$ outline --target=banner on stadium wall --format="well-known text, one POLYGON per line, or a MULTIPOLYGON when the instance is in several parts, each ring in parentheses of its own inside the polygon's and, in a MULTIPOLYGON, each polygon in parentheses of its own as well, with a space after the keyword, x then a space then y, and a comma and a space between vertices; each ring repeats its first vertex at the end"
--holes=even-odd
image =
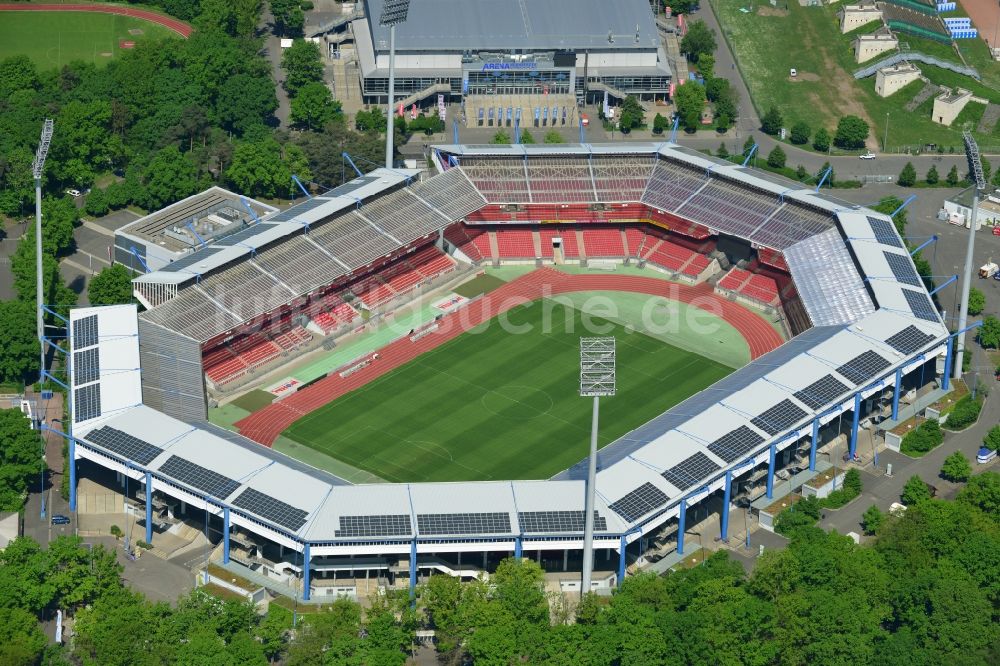
POLYGON ((302 382, 294 378, 290 377, 275 384, 267 389, 268 392, 280 399, 297 392, 302 386, 302 382))
POLYGON ((398 114, 400 117, 404 117, 405 111, 404 112, 404 107, 402 103, 400 103, 398 109, 398 114))

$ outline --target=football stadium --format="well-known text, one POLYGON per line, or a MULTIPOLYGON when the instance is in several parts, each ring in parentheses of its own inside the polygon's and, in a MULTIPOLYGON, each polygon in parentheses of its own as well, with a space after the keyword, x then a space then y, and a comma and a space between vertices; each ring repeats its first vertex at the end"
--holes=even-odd
POLYGON ((947 390, 953 341, 890 218, 789 181, 670 144, 444 145, 433 148, 433 174, 382 168, 281 211, 215 187, 118 230, 115 258, 142 271, 132 282, 141 305, 80 308, 71 311, 71 505, 75 511, 78 476, 122 490, 149 543, 181 521, 205 526, 218 565, 313 602, 366 593, 368 583, 406 587, 435 572, 474 578, 510 554, 536 558, 567 592, 580 589, 590 402, 580 397, 579 338, 598 334, 616 339, 618 392, 602 400, 595 510, 596 591, 612 589, 653 550, 683 556, 689 523, 718 513, 718 539, 727 540, 731 511, 763 511, 782 487, 800 486, 832 466, 869 457, 867 432, 892 427, 912 392, 933 384, 947 390))

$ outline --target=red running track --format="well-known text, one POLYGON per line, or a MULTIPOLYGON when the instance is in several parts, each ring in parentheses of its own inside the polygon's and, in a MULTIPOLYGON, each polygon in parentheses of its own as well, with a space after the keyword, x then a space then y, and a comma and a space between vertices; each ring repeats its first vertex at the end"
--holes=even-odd
POLYGON ((548 268, 541 268, 508 283, 463 308, 440 319, 437 330, 412 343, 407 335, 380 349, 378 360, 344 378, 337 374, 333 374, 286 398, 249 415, 235 424, 243 435, 269 447, 280 434, 301 417, 368 383, 484 322, 521 304, 563 293, 600 290, 641 293, 665 297, 695 306, 719 316, 739 331, 746 341, 754 359, 780 346, 784 341, 775 329, 761 317, 741 306, 715 295, 709 285, 685 286, 650 277, 606 275, 570 275, 548 268))
POLYGON ((189 24, 174 18, 155 12, 137 8, 95 4, 11 4, 0 4, 0 11, 71 11, 104 13, 122 15, 145 20, 158 24, 186 38, 192 35, 193 29, 189 24))

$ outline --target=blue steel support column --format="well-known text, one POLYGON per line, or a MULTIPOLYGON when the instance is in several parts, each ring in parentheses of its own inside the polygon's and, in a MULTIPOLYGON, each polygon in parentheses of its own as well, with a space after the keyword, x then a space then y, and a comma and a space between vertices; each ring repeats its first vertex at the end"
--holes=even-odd
POLYGON ((310 545, 307 541, 304 545, 303 554, 303 598, 306 602, 310 600, 311 583, 310 576, 310 563, 311 559, 310 550, 310 545))
POLYGON ((861 392, 855 393, 851 435, 849 445, 849 460, 853 462, 856 452, 857 438, 859 427, 859 422, 861 402, 861 392))
POLYGON ((684 544, 685 522, 687 503, 686 505, 686 498, 681 500, 679 509, 678 520, 677 553, 682 556, 684 552, 684 544))
POLYGON ((517 558, 522 558, 522 537, 518 536, 515 540, 515 544, 514 557, 517 558))
POLYGON ((902 379, 902 369, 900 368, 895 371, 895 383, 892 404, 892 410, 891 417, 894 421, 898 419, 898 412, 902 379))
POLYGON ((812 433, 809 457, 809 471, 815 471, 816 463, 816 457, 819 435, 819 429, 820 425, 818 416, 813 420, 812 427, 812 433))
POLYGON ((145 539, 146 543, 151 544, 153 531, 152 528, 152 480, 151 473, 147 471, 145 474, 145 516, 146 528, 145 539))
POLYGON ((775 470, 776 444, 772 443, 769 448, 768 470, 768 474, 766 482, 766 495, 769 499, 773 497, 774 474, 775 470))
POLYGON ((626 539, 626 535, 622 534, 620 538, 620 558, 618 572, 618 579, 617 584, 619 588, 622 586, 625 576, 626 562, 626 550, 627 544, 626 539))
POLYGON ((223 543, 224 547, 223 552, 223 563, 228 565, 230 557, 230 511, 228 507, 223 507, 223 543))
POLYGON ((949 390, 950 382, 951 369, 953 358, 953 351, 954 337, 950 336, 947 341, 945 363, 944 371, 942 379, 942 389, 946 391, 949 390))
POLYGON ((411 600, 415 598, 415 590, 417 582, 417 542, 415 537, 411 542, 409 570, 409 592, 411 600))
POLYGON ((732 474, 731 470, 727 470, 725 475, 724 498, 721 517, 721 524, 720 537, 722 542, 728 542, 728 534, 729 508, 731 497, 732 474))
POLYGON ((75 455, 75 439, 70 435, 68 444, 69 470, 69 509, 72 513, 76 511, 77 497, 77 491, 75 455))

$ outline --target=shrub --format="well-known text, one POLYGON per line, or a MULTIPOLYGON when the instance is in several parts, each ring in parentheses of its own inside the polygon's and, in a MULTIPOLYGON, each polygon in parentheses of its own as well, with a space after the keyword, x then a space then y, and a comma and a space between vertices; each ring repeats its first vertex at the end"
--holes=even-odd
POLYGON ((916 182, 917 175, 915 168, 911 162, 907 162, 903 168, 897 179, 897 183, 901 186, 906 187, 912 187, 916 182))
POLYGON ((932 165, 927 172, 925 179, 928 184, 933 185, 938 184, 940 177, 935 165, 932 165))
POLYGON ((837 509, 845 505, 861 494, 862 488, 862 483, 860 475, 857 469, 851 468, 846 474, 841 487, 831 492, 827 497, 820 500, 820 505, 825 508, 837 509))
POLYGON ((110 532, 114 537, 119 538, 123 537, 123 532, 119 526, 113 524, 110 528, 110 532))
POLYGON ((87 195, 85 203, 85 210, 87 214, 97 217, 105 216, 109 211, 109 204, 107 195, 105 190, 98 188, 93 188, 87 195))
POLYGON ((135 543, 136 546, 145 550, 150 550, 153 546, 145 541, 141 540, 137 540, 135 543))
POLYGON ((653 133, 659 135, 663 133, 669 126, 669 122, 667 118, 661 114, 657 113, 654 118, 653 125, 653 133))
POLYGON ((931 418, 920 425, 920 426, 906 434, 901 445, 901 450, 904 454, 911 455, 921 455, 928 452, 942 443, 944 436, 938 421, 931 418))
POLYGON ((870 535, 875 534, 885 521, 885 515, 879 510, 877 506, 873 504, 864 513, 862 517, 862 525, 865 533, 870 535))
POLYGON ((968 460, 961 452, 957 451, 946 458, 939 474, 944 478, 951 481, 966 481, 971 474, 972 468, 968 460))
POLYGON ((771 135, 776 135, 779 133, 783 123, 783 117, 779 110, 776 107, 772 106, 765 114, 762 119, 761 130, 765 133, 771 135))
POLYGON ((983 440, 983 445, 987 448, 994 450, 1000 450, 1000 425, 992 427, 983 440))
POLYGON ((786 163, 786 155, 780 146, 776 146, 769 154, 767 158, 767 163, 769 167, 780 169, 784 167, 786 163))
POLYGON ((820 128, 814 136, 812 145, 815 150, 822 152, 829 151, 831 140, 829 132, 824 128, 820 128))
POLYGON ((909 507, 931 498, 931 493, 927 484, 918 476, 911 476, 904 486, 901 496, 901 500, 903 504, 909 507))
POLYGON ((966 395, 958 401, 949 413, 946 424, 950 430, 962 430, 970 426, 978 419, 981 408, 981 399, 973 400, 971 395, 966 395))
POLYGON ((976 288, 971 288, 970 291, 968 303, 968 314, 975 316, 981 314, 985 307, 985 297, 982 291, 976 288))
POLYGON ((781 512, 775 519, 775 529, 778 533, 787 535, 800 528, 813 526, 819 518, 821 506, 819 501, 814 495, 803 500, 781 512))
POLYGON ((807 143, 811 134, 811 129, 807 123, 799 122, 791 127, 789 136, 791 143, 798 145, 803 145, 807 143))

